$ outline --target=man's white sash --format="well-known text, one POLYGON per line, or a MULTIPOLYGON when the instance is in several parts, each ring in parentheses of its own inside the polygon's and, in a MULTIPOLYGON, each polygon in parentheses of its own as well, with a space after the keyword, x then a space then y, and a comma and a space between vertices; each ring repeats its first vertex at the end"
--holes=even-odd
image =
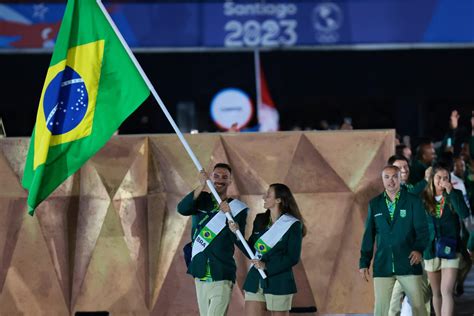
MULTIPOLYGON (((204 250, 223 229, 226 225, 226 217, 224 212, 220 211, 201 229, 199 234, 194 241, 192 245, 192 255, 191 260, 196 255, 204 250)), ((237 216, 241 211, 247 208, 246 204, 238 200, 234 199, 229 204, 231 211, 233 217, 237 216)))
POLYGON ((282 214, 278 219, 270 228, 267 232, 266 232, 256 241, 254 246, 257 249, 255 254, 257 258, 261 258, 264 254, 271 250, 281 239, 283 236, 295 222, 299 221, 298 219, 288 214, 282 214))

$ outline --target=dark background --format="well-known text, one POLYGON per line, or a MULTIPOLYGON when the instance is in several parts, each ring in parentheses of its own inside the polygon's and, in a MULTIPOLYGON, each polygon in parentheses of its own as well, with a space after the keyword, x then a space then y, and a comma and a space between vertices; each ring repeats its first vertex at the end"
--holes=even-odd
MULTIPOLYGON (((305 129, 319 129, 319 122, 324 119, 335 125, 340 125, 345 117, 351 117, 355 129, 396 128, 398 133, 411 136, 415 139, 424 136, 440 139, 446 131, 451 110, 458 109, 461 113, 461 125, 470 128, 470 112, 474 107, 474 49, 408 49, 402 50, 294 51, 271 51, 261 52, 261 62, 267 79, 270 92, 280 112, 281 130, 289 130, 296 126, 305 129)), ((170 113, 175 116, 177 102, 194 102, 197 112, 197 128, 201 131, 217 131, 210 118, 209 107, 212 97, 220 90, 227 87, 241 88, 255 101, 255 78, 252 52, 136 53, 138 59, 170 113)), ((3 119, 8 136, 30 136, 34 124, 38 103, 51 55, 52 54, 0 54, 1 85, 0 114, 3 119)), ((171 133, 172 129, 155 101, 150 98, 121 126, 120 133, 171 133)), ((257 123, 254 117, 250 125, 257 123)))

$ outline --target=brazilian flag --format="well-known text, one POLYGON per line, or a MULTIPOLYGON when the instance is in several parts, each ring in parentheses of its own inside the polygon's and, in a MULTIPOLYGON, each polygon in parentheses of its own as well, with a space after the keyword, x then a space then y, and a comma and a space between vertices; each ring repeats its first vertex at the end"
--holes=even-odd
POLYGON ((64 15, 40 99, 35 125, 31 139, 22 184, 29 192, 27 201, 29 214, 33 215, 35 208, 44 200, 65 180, 76 171, 105 144, 128 116, 149 96, 149 90, 122 44, 95 0, 69 0, 64 15))

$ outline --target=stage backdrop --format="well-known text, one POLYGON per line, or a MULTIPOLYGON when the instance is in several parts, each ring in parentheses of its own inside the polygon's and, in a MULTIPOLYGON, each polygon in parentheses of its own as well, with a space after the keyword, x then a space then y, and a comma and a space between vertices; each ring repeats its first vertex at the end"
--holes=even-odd
MULTIPOLYGON (((30 139, 22 138, 0 138, 0 315, 72 315, 78 311, 109 311, 111 315, 198 315, 193 280, 186 274, 181 247, 190 240, 190 219, 176 213, 176 205, 183 196, 198 185, 198 173, 175 135, 152 135, 148 136, 116 136, 78 172, 67 180, 48 200, 42 203, 34 217, 27 215, 26 193, 19 184, 30 139)), ((209 169, 215 162, 229 162, 234 170, 234 181, 230 191, 250 206, 247 229, 249 235, 255 214, 263 211, 262 196, 270 183, 285 182, 293 191, 304 216, 309 233, 303 241, 302 259, 295 270, 299 291, 294 300, 293 307, 307 307, 316 305, 321 313, 367 313, 372 311, 373 297, 372 284, 361 281, 358 272, 359 247, 369 199, 382 190, 380 172, 394 148, 394 130, 371 131, 287 132, 261 134, 203 134, 186 136, 201 163, 209 169)), ((241 288, 247 267, 247 262, 237 250, 238 281, 234 289, 229 315, 243 315, 244 300, 241 288)))

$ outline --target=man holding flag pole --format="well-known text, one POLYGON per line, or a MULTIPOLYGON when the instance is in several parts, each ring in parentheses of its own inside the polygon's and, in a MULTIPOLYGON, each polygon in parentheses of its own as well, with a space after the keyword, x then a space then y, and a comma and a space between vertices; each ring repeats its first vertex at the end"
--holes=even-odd
MULTIPOLYGON (((43 201, 65 180, 74 173, 106 143, 126 118, 152 93, 198 170, 203 171, 202 167, 133 54, 100 0, 69 0, 67 4, 40 99, 35 127, 32 135, 24 172, 22 184, 28 191, 28 212, 32 215, 39 204, 43 201)), ((211 181, 207 179, 207 185, 219 206, 222 201, 211 181)), ((240 231, 236 234, 252 258, 253 254, 240 231)), ((226 211, 225 216, 228 220, 233 220, 231 213, 226 211)), ((263 270, 259 270, 260 274, 265 277, 263 270)))
POLYGON ((211 193, 204 192, 208 178, 207 173, 201 170, 200 177, 201 185, 184 197, 178 205, 177 209, 180 214, 186 216, 192 216, 192 229, 191 236, 192 242, 184 247, 185 259, 188 265, 188 273, 194 277, 198 304, 201 316, 226 315, 236 275, 236 265, 233 256, 236 239, 226 222, 226 214, 231 213, 240 228, 240 233, 245 232, 246 219, 248 209, 246 205, 238 200, 228 198, 227 193, 229 187, 232 182, 232 169, 227 163, 219 163, 214 166, 211 176, 211 180, 222 201, 220 205, 211 193))

